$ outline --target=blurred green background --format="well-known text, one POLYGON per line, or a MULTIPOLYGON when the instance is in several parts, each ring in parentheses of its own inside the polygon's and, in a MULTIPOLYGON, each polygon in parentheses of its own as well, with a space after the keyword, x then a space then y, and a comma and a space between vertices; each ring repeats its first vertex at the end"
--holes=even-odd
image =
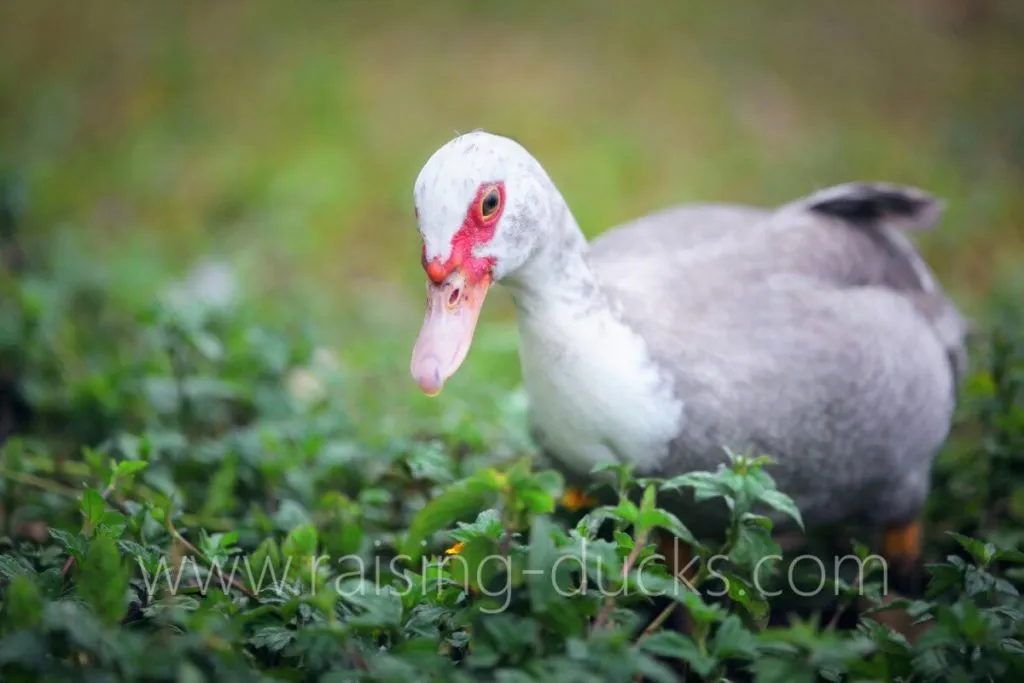
POLYGON ((407 375, 409 353, 422 316, 423 277, 411 206, 412 181, 429 155, 458 131, 482 128, 518 138, 546 166, 590 236, 640 214, 682 201, 718 201, 776 205, 828 185, 855 179, 880 179, 922 186, 949 202, 938 230, 918 236, 924 253, 967 312, 983 318, 990 301, 1024 292, 1024 3, 1016 1, 918 0, 849 2, 779 0, 588 2, 196 2, 8 0, 0 9, 0 171, 23 192, 23 238, 53 240, 51 249, 82 257, 125 298, 145 300, 208 258, 237 268, 244 294, 281 313, 280 325, 311 324, 359 380, 359 402, 383 409, 387 428, 414 428, 413 417, 468 416, 493 410, 486 387, 514 387, 519 381, 514 329, 507 296, 490 296, 472 354, 440 399, 424 399, 407 375))

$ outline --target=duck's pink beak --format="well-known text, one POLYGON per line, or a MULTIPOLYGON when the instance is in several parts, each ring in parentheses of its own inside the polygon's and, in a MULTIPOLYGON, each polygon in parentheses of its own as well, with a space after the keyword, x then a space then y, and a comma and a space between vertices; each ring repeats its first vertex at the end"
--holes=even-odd
POLYGON ((439 285, 429 280, 425 318, 413 351, 411 363, 411 374, 423 392, 430 396, 435 396, 440 393, 446 380, 456 372, 464 360, 470 348, 478 318, 491 281, 490 275, 486 276, 471 284, 460 270, 456 270, 439 285))

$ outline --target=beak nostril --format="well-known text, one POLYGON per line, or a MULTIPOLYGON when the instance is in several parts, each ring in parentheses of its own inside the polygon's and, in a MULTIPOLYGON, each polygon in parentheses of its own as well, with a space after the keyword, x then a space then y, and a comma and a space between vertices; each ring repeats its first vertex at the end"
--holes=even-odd
POLYGON ((448 306, 453 306, 458 301, 461 294, 460 288, 455 288, 450 295, 448 301, 448 306))

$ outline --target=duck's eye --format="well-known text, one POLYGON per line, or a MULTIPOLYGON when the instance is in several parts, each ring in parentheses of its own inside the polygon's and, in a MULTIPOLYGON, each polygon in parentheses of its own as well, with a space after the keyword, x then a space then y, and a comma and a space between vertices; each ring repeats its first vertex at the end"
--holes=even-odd
POLYGON ((481 214, 484 219, 488 219, 494 216, 498 209, 500 204, 500 194, 497 188, 491 188, 484 196, 481 201, 481 214))

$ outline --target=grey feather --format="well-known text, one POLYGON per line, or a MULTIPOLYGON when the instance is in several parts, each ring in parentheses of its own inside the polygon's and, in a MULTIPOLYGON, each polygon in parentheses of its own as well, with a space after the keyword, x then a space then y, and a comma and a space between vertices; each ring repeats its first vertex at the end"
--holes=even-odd
MULTIPOLYGON (((655 361, 670 374, 686 406, 686 425, 658 470, 640 473, 660 477, 715 467, 726 459, 723 447, 773 456, 778 464, 769 471, 816 525, 858 520, 874 525, 905 523, 918 514, 927 495, 933 458, 948 434, 957 384, 964 372, 966 324, 903 231, 929 229, 941 213, 941 204, 919 190, 882 184, 853 184, 830 188, 772 211, 739 206, 701 205, 680 207, 647 216, 605 233, 591 243, 587 260, 619 317, 644 338, 655 361)), ((706 506, 699 515, 711 528, 721 512, 706 506)))

